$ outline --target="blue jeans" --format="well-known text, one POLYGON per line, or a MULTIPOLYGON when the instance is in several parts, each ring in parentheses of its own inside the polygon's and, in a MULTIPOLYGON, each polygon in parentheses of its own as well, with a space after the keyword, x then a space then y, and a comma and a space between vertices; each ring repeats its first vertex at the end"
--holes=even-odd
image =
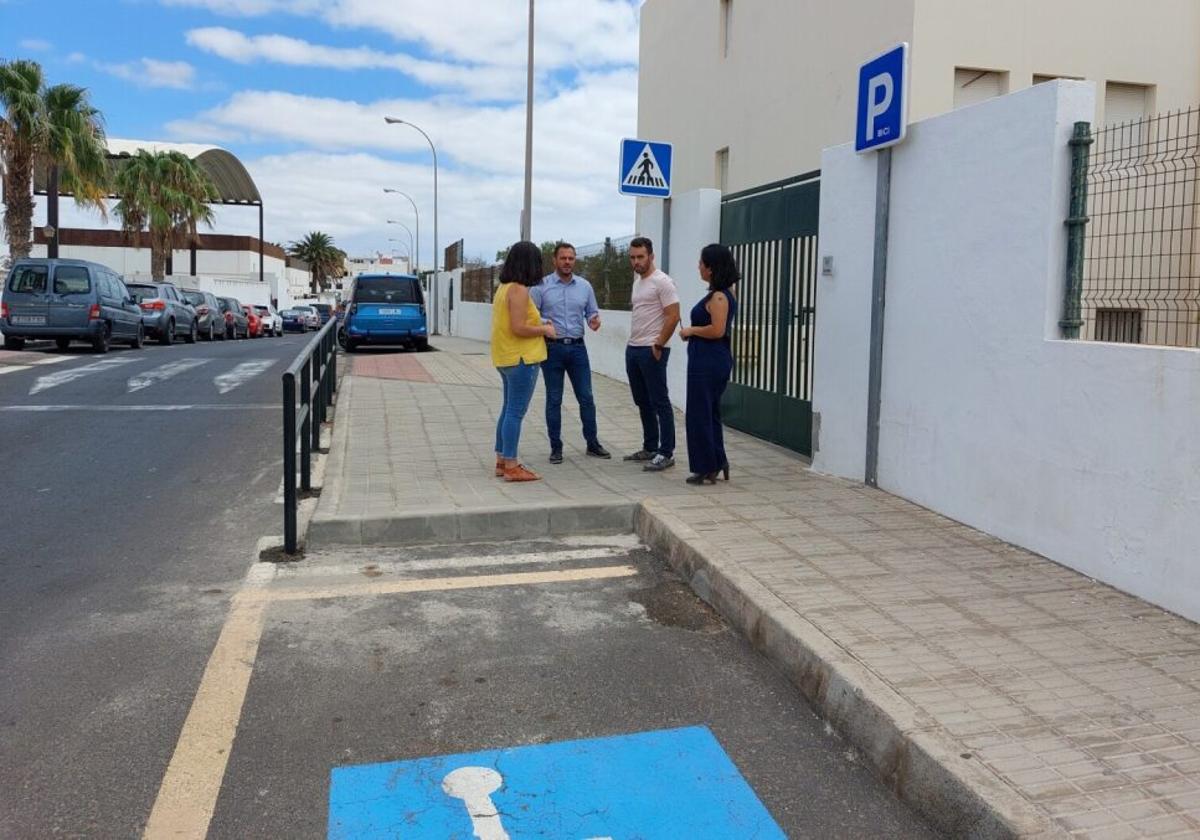
POLYGON ((638 407, 643 428, 643 449, 669 457, 673 456, 675 445, 674 411, 669 398, 667 379, 667 366, 671 349, 665 347, 661 352, 661 359, 655 360, 651 347, 626 346, 626 368, 633 399, 638 407))
POLYGON ((598 446, 596 411, 592 389, 589 357, 585 346, 582 342, 569 345, 555 342, 548 342, 548 359, 541 366, 546 389, 546 400, 545 415, 548 435, 552 451, 562 451, 561 428, 561 407, 564 390, 564 374, 569 378, 580 409, 584 438, 588 446, 598 446))
POLYGON ((515 460, 517 456, 522 422, 532 397, 537 382, 538 364, 529 365, 522 362, 517 365, 497 368, 503 382, 503 401, 501 411, 497 422, 495 451, 506 459, 515 460))

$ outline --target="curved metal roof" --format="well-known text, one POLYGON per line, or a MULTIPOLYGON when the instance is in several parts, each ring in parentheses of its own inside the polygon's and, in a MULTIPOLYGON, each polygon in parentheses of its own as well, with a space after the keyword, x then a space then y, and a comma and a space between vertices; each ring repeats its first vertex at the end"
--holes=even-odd
MULTIPOLYGON (((132 156, 142 149, 153 152, 164 151, 175 151, 183 153, 196 162, 209 176, 216 188, 219 197, 215 203, 261 205, 262 199, 256 185, 241 161, 230 152, 219 147, 207 145, 107 138, 109 158, 118 161, 122 158, 132 156)), ((46 190, 45 172, 35 172, 35 192, 44 194, 46 190)))

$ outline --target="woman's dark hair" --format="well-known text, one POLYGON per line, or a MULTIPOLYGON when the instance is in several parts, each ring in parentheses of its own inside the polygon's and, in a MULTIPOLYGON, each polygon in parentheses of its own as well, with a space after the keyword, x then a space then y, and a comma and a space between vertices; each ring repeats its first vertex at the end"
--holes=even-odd
POLYGON ((540 284, 544 275, 541 249, 532 241, 521 241, 516 243, 510 248, 502 266, 499 277, 501 283, 517 282, 529 288, 540 284))
POLYGON ((701 261, 712 273, 710 284, 710 289, 716 291, 729 289, 740 280, 740 275, 732 253, 728 247, 714 243, 703 247, 700 257, 701 261))

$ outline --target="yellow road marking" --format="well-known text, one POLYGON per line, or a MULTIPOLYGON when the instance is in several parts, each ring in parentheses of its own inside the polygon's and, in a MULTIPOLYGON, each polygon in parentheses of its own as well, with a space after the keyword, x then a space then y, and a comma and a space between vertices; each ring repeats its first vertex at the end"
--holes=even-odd
POLYGON ((266 607, 271 601, 293 601, 555 583, 628 577, 638 574, 634 567, 626 565, 551 571, 418 579, 355 584, 317 589, 271 591, 265 588, 266 575, 253 567, 244 587, 232 600, 231 609, 207 665, 154 804, 143 837, 147 840, 175 839, 202 840, 207 835, 232 748, 262 634, 266 607))

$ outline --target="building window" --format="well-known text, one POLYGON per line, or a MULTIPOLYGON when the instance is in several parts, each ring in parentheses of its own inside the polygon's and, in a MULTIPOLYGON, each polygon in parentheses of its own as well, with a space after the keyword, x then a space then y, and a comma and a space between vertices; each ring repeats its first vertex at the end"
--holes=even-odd
POLYGON ((1104 123, 1108 125, 1142 120, 1150 114, 1151 97, 1150 86, 1112 82, 1108 82, 1105 87, 1104 116, 1104 123))
POLYGON ((979 103, 1004 94, 1008 92, 1008 73, 1004 71, 987 70, 964 68, 955 68, 953 105, 955 109, 979 103))
POLYGON ((728 57, 731 43, 732 15, 733 0, 720 0, 720 54, 722 58, 728 57))
POLYGON ((716 152, 716 187, 723 193, 728 192, 729 174, 729 148, 725 147, 716 152))
POLYGON ((1032 78, 1033 85, 1036 85, 1051 81, 1058 79, 1075 80, 1082 80, 1082 77, 1057 74, 1056 75, 1038 74, 1034 74, 1032 78))

